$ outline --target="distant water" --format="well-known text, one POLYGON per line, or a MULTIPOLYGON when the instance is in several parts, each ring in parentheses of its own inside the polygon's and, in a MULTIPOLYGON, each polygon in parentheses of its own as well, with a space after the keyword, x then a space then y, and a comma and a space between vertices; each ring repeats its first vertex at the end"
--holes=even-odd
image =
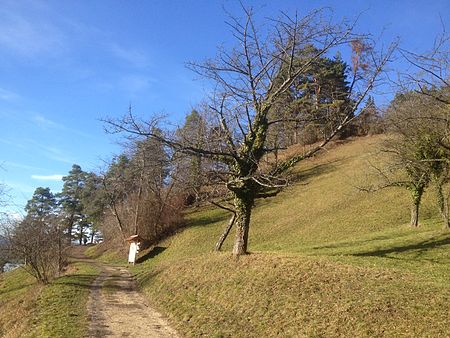
POLYGON ((2 271, 6 272, 11 271, 21 266, 19 265, 21 264, 11 263, 6 263, 3 268, 5 269, 2 271))

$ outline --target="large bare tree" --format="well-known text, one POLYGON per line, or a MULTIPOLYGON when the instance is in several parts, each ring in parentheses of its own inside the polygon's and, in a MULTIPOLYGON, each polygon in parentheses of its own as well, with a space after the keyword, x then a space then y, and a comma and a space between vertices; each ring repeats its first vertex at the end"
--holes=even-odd
POLYGON ((300 161, 317 153, 358 114, 360 105, 374 86, 393 50, 392 45, 383 53, 375 53, 368 36, 355 34, 353 25, 345 22, 336 25, 328 18, 326 10, 318 10, 300 18, 296 13, 292 16, 282 13, 279 19, 267 19, 264 26, 257 21, 252 10, 244 8, 242 18, 232 17, 229 24, 236 46, 231 49, 219 48, 216 57, 200 63, 189 63, 188 67, 211 83, 213 89, 208 100, 208 107, 204 114, 208 117, 209 129, 206 143, 200 147, 190 139, 178 138, 172 130, 159 135, 152 132, 160 119, 143 120, 130 113, 120 119, 107 119, 106 123, 110 132, 122 132, 139 137, 152 137, 175 151, 191 155, 198 155, 215 160, 216 175, 222 178, 232 197, 232 207, 228 209, 234 214, 229 224, 235 225, 236 231, 233 250, 235 257, 247 253, 250 219, 256 198, 275 196, 287 183, 283 174, 300 161), (288 93, 297 78, 309 72, 315 61, 345 48, 353 49, 351 77, 346 98, 353 103, 337 115, 333 113, 337 104, 328 106, 328 115, 333 117, 332 129, 321 143, 310 149, 307 153, 299 154, 275 163, 263 163, 269 154, 277 150, 268 146, 267 137, 271 129, 286 119, 271 119, 271 111, 283 95, 288 93), (317 52, 307 58, 298 58, 302 50, 312 45, 317 52))

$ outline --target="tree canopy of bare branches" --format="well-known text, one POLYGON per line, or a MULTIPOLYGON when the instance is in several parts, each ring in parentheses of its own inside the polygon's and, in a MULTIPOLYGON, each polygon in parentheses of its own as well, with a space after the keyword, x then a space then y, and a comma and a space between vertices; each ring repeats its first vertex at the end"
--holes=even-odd
MULTIPOLYGON (((153 138, 176 152, 205 157, 218 163, 217 169, 232 197, 232 223, 236 229, 233 254, 237 256, 247 253, 250 221, 253 206, 256 198, 275 196, 287 183, 284 174, 298 162, 317 153, 345 127, 359 113, 361 104, 376 83, 393 50, 393 45, 382 55, 376 53, 368 36, 356 34, 353 25, 345 22, 338 24, 333 23, 325 10, 317 10, 303 17, 282 13, 278 19, 268 19, 264 26, 259 22, 251 9, 243 8, 243 14, 241 18, 231 17, 229 24, 236 46, 231 49, 219 48, 216 57, 202 62, 188 63, 189 68, 213 85, 204 113, 209 123, 207 142, 200 146, 193 140, 178 137, 172 130, 159 133, 152 132, 159 122, 158 118, 147 120, 139 119, 130 112, 121 119, 105 119, 109 132, 121 132, 131 136, 153 138), (350 104, 334 118, 331 129, 321 143, 306 153, 293 156, 283 161, 262 166, 262 160, 277 149, 269 146, 268 137, 270 130, 283 121, 272 117, 270 113, 280 98, 290 91, 296 79, 309 72, 317 60, 324 56, 329 56, 345 46, 353 46, 351 77, 345 98, 350 104), (306 58, 299 58, 303 50, 314 46, 314 53, 306 58)), ((335 109, 331 105, 325 109, 335 109)), ((317 109, 316 114, 323 113, 317 109)))

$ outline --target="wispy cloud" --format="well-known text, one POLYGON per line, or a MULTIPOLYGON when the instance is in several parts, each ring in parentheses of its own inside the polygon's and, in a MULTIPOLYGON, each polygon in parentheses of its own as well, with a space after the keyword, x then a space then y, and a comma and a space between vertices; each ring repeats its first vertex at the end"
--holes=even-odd
POLYGON ((65 129, 65 126, 61 124, 51 120, 47 118, 40 114, 37 114, 32 117, 32 121, 36 123, 37 125, 43 129, 55 128, 58 129, 65 129))
POLYGON ((133 97, 146 90, 148 90, 152 83, 156 82, 156 80, 150 77, 145 76, 141 75, 125 75, 120 81, 120 85, 125 92, 129 95, 133 97))
POLYGON ((39 167, 23 164, 14 162, 6 161, 4 163, 6 170, 8 167, 12 167, 27 170, 44 170, 44 169, 39 167))
POLYGON ((149 57, 143 52, 137 49, 124 47, 116 43, 109 43, 108 46, 109 49, 114 56, 130 64, 135 67, 142 68, 149 66, 150 62, 149 57))
POLYGON ((44 156, 45 156, 50 159, 60 162, 70 164, 72 164, 76 162, 71 158, 67 156, 67 154, 60 149, 52 146, 38 145, 43 151, 44 149, 44 156))
POLYGON ((64 175, 57 174, 53 174, 55 175, 31 175, 31 178, 37 180, 54 181, 58 181, 62 180, 63 176, 64 175))
POLYGON ((14 147, 20 149, 25 150, 29 149, 29 145, 21 141, 14 140, 2 138, 0 138, 0 143, 6 144, 6 145, 14 147))
POLYGON ((48 145, 36 142, 36 139, 26 139, 25 141, 28 145, 28 149, 30 149, 34 152, 36 152, 41 155, 49 159, 63 163, 70 164, 76 163, 72 157, 65 151, 53 145, 48 146, 48 145))
POLYGON ((0 98, 1 100, 10 101, 15 100, 19 98, 19 96, 18 94, 11 91, 7 90, 3 88, 0 88, 0 98))
POLYGON ((12 189, 19 193, 21 193, 25 195, 29 195, 29 194, 34 192, 35 191, 35 187, 32 186, 27 184, 15 182, 13 181, 7 181, 4 183, 8 186, 7 187, 12 189))
POLYGON ((65 125, 48 118, 38 112, 31 117, 31 121, 39 127, 44 130, 48 130, 50 129, 62 131, 66 133, 67 134, 74 134, 80 136, 84 138, 92 138, 93 136, 78 129, 68 127, 65 125))
POLYGON ((19 141, 4 139, 0 138, 0 142, 19 149, 29 152, 37 153, 41 154, 47 158, 56 161, 68 164, 76 163, 76 161, 64 151, 56 146, 49 146, 39 143, 34 139, 23 139, 19 141))
POLYGON ((19 2, 15 1, 2 3, 0 10, 0 30, 3 34, 0 34, 0 46, 21 56, 29 57, 33 57, 44 54, 51 55, 58 55, 64 47, 66 39, 62 31, 49 20, 50 14, 45 6, 37 6, 32 2, 19 2))

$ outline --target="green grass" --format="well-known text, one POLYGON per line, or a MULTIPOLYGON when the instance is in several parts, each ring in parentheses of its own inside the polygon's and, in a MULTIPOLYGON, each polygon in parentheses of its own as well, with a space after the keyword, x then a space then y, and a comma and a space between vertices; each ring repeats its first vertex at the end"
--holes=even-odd
POLYGON ((20 268, 10 272, 0 275, 0 337, 44 337, 59 338, 82 337, 85 333, 88 325, 86 304, 89 296, 89 286, 99 273, 98 269, 94 265, 83 262, 77 262, 70 265, 66 274, 45 285, 40 284, 30 275, 20 268))
POLYGON ((85 255, 90 258, 95 259, 103 263, 114 265, 119 265, 117 266, 123 265, 127 263, 127 258, 126 252, 122 252, 119 250, 110 250, 103 244, 107 244, 102 242, 102 244, 88 247, 85 251, 85 255))
POLYGON ((33 327, 29 337, 49 337, 56 338, 83 337, 87 330, 88 325, 86 304, 89 296, 90 289, 90 285, 97 276, 100 271, 93 265, 82 262, 78 262, 73 265, 70 272, 66 275, 56 279, 44 288, 41 293, 36 305, 36 313, 33 322, 33 327))
POLYGON ((41 286, 37 284, 34 278, 22 269, 19 268, 7 273, 0 274, 0 337, 20 337, 27 329, 35 307, 37 298, 41 290, 41 286))
POLYGON ((259 253, 244 257, 237 261, 230 258, 228 254, 210 254, 166 265, 152 266, 151 271, 136 271, 138 280, 144 287, 144 292, 154 304, 168 314, 180 332, 188 337, 207 336, 246 337, 331 337, 352 335, 357 337, 400 336, 423 337, 446 337, 448 326, 448 308, 450 293, 447 286, 426 283, 412 275, 376 268, 364 268, 330 262, 324 259, 312 259, 308 257, 259 253))
POLYGON ((158 247, 142 254, 148 258, 145 262, 132 268, 142 288, 154 306, 166 314, 180 332, 186 336, 249 337, 273 336, 334 337, 353 335, 359 337, 447 337, 449 329, 450 297, 450 232, 442 230, 432 192, 426 192, 421 211, 421 226, 417 229, 408 228, 409 196, 405 190, 386 190, 373 194, 361 193, 355 186, 367 180, 368 150, 374 150, 380 141, 380 137, 370 137, 348 142, 301 164, 294 171, 295 183, 275 198, 259 201, 252 216, 249 245, 252 254, 234 261, 229 254, 233 239, 232 232, 224 245, 224 253, 218 254, 211 251, 229 216, 221 210, 206 208, 190 211, 186 216, 188 226, 178 234, 160 243, 158 247))

